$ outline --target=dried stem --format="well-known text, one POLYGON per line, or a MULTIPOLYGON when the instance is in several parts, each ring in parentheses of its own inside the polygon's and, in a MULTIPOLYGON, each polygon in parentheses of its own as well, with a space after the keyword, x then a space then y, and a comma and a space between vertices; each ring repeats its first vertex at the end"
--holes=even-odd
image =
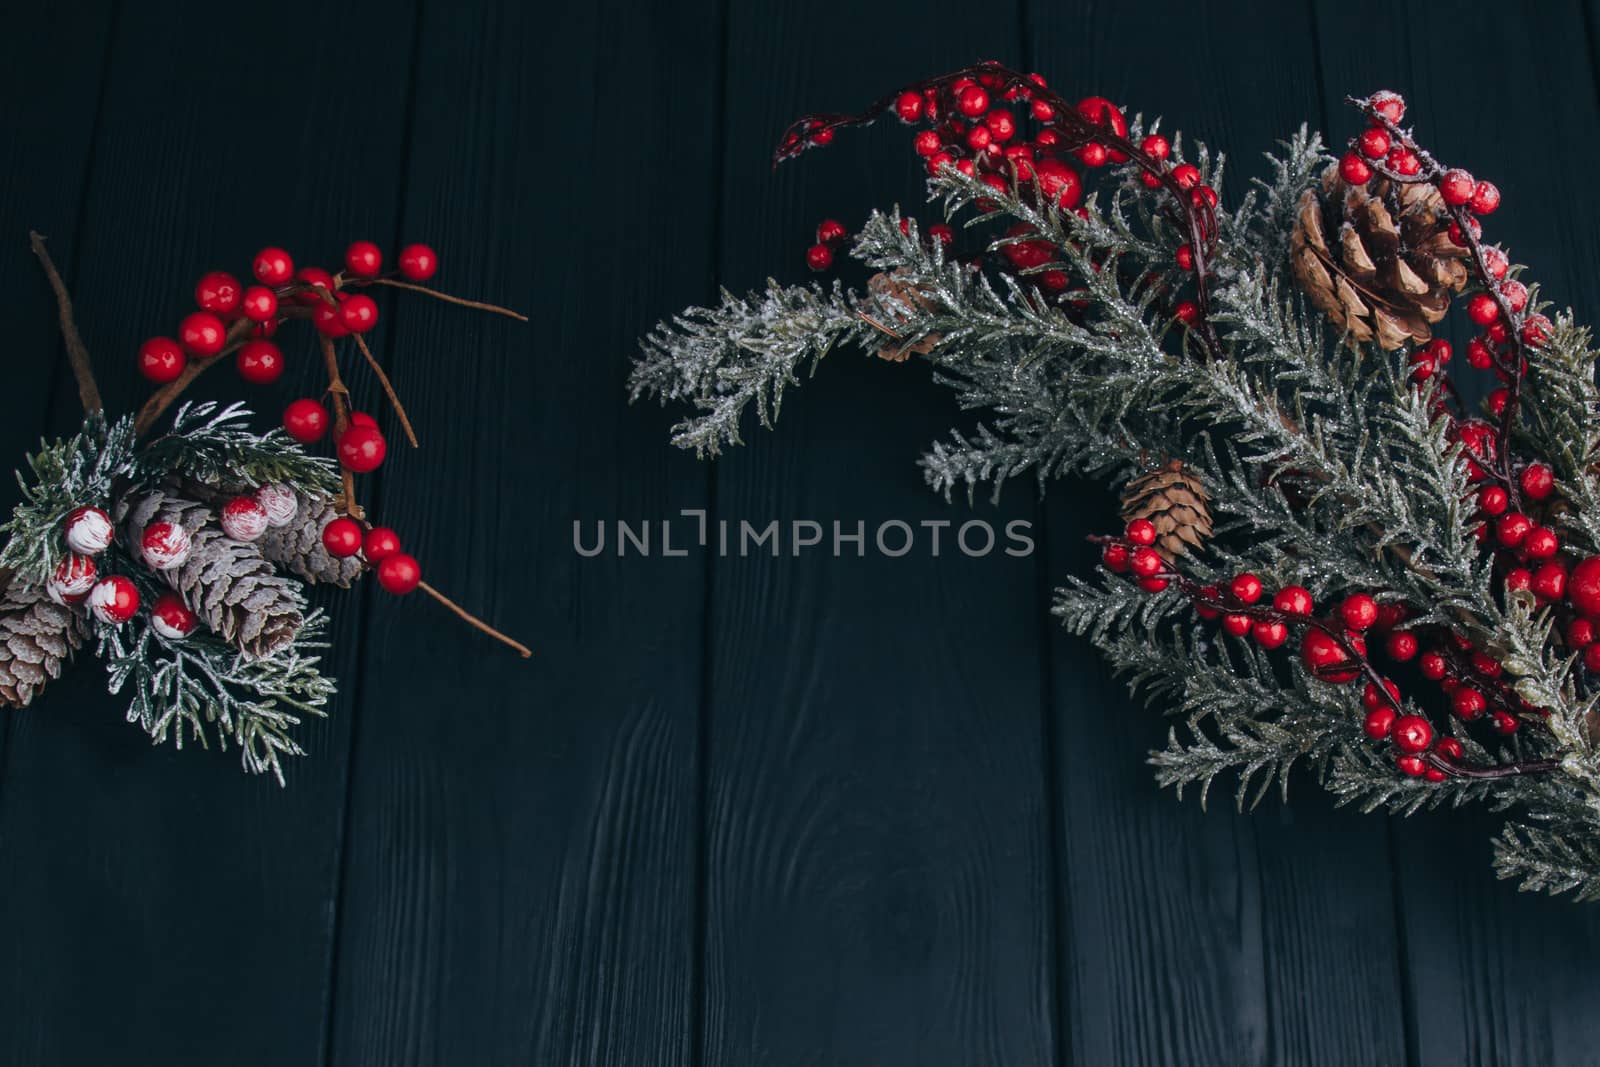
POLYGON ((501 306, 454 296, 420 285, 391 278, 382 277, 351 282, 357 285, 371 284, 384 285, 424 294, 445 302, 501 315, 523 322, 529 322, 528 317, 513 310, 501 306))
POLYGON ((30 243, 33 251, 40 261, 57 301, 60 325, 69 362, 77 383, 81 402, 86 414, 102 410, 103 404, 92 370, 89 354, 75 323, 71 298, 67 288, 45 246, 45 237, 34 231, 29 231, 30 243))
POLYGON ((516 650, 524 659, 532 656, 531 649, 500 631, 473 615, 425 581, 421 581, 417 587, 456 614, 460 618, 471 626, 516 650))
MULTIPOLYGON (((319 342, 329 379, 327 392, 331 396, 334 409, 334 419, 333 434, 336 441, 344 434, 349 424, 348 390, 343 382, 338 368, 336 352, 331 340, 325 336, 319 335, 319 342)), ((335 505, 337 511, 359 521, 365 518, 364 510, 356 500, 353 475, 349 468, 341 464, 342 492, 335 505)))
POLYGON ((215 356, 202 359, 190 359, 178 377, 152 394, 138 412, 135 423, 135 434, 141 436, 150 430, 163 413, 191 383, 212 366, 223 361, 226 356, 238 350, 248 340, 248 336, 256 324, 247 320, 241 319, 232 324, 228 329, 224 348, 215 356))
POLYGON ((418 440, 406 412, 387 375, 362 337, 358 334, 352 334, 353 338, 379 382, 398 418, 404 433, 412 447, 418 447, 418 440))

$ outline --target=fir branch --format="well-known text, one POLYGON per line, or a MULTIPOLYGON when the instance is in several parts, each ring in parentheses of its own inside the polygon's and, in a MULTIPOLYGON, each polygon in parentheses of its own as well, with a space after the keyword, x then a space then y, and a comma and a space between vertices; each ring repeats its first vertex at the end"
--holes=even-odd
POLYGON ((337 465, 329 458, 309 454, 277 427, 259 435, 248 428, 249 410, 237 402, 224 407, 210 401, 184 404, 177 413, 168 432, 145 445, 132 460, 127 475, 134 481, 153 485, 172 473, 211 485, 232 488, 252 488, 271 483, 289 484, 312 495, 331 496, 340 491, 337 465))
POLYGON ((74 510, 84 506, 109 507, 117 479, 127 476, 133 461, 135 443, 132 420, 124 418, 108 424, 98 410, 87 417, 80 432, 69 438, 41 444, 40 450, 27 458, 28 477, 20 469, 17 474, 23 497, 0 532, 7 539, 0 553, 0 568, 17 576, 26 584, 43 587, 63 554, 60 532, 63 520, 74 510))

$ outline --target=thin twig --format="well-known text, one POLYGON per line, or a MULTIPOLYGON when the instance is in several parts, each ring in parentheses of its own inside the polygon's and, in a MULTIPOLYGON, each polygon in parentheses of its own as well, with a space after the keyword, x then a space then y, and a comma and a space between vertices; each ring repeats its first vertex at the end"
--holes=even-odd
POLYGON ((531 649, 488 624, 470 613, 425 581, 420 581, 418 587, 441 604, 448 608, 464 621, 475 628, 518 651, 523 658, 529 658, 532 654, 531 649))
POLYGON ((358 334, 353 334, 354 340, 374 373, 399 420, 404 433, 412 447, 419 447, 417 438, 403 405, 400 400, 387 375, 362 337, 358 334))
MULTIPOLYGON (((335 348, 330 339, 319 334, 319 343, 329 378, 328 393, 332 398, 334 409, 333 435, 336 443, 349 426, 348 391, 339 372, 335 348)), ((341 464, 342 494, 335 504, 336 510, 361 522, 365 517, 364 509, 356 502, 353 475, 349 468, 341 464)))
POLYGON ((149 431, 164 412, 195 379, 244 345, 256 324, 242 318, 229 327, 224 347, 216 356, 189 359, 179 377, 159 389, 149 397, 138 413, 135 422, 135 432, 139 437, 149 431))
POLYGON ((374 278, 365 280, 358 284, 369 284, 384 285, 425 294, 446 302, 502 315, 523 322, 529 322, 528 317, 513 310, 501 306, 454 296, 424 286, 389 278, 374 278))
POLYGON ((60 325, 69 362, 76 380, 81 402, 86 414, 102 410, 103 404, 92 370, 89 354, 74 321, 71 297, 44 244, 45 238, 37 232, 29 231, 30 243, 34 254, 38 257, 57 300, 60 325))

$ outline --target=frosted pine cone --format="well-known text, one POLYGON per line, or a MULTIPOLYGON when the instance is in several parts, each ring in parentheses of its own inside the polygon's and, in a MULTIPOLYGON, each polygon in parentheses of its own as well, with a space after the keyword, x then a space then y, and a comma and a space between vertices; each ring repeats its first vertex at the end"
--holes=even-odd
MULTIPOLYGON (((251 658, 265 657, 292 640, 304 621, 304 597, 299 583, 278 574, 257 543, 234 540, 218 529, 216 513, 207 505, 161 490, 154 490, 135 499, 119 501, 116 518, 124 528, 129 546, 141 546, 145 526, 158 521, 177 523, 190 533, 192 548, 186 562, 162 575, 207 627, 251 658)), ((130 547, 135 556, 143 562, 140 548, 130 547)))
POLYGON ((62 664, 81 645, 86 633, 86 625, 81 612, 51 601, 41 590, 23 585, 13 579, 0 597, 0 703, 19 708, 27 706, 49 680, 59 677, 62 664))
POLYGON ((363 566, 358 556, 338 558, 331 555, 323 544, 322 531, 338 514, 331 499, 311 497, 296 490, 297 506, 294 519, 282 527, 269 529, 258 545, 264 556, 309 582, 349 587, 362 572, 363 566))

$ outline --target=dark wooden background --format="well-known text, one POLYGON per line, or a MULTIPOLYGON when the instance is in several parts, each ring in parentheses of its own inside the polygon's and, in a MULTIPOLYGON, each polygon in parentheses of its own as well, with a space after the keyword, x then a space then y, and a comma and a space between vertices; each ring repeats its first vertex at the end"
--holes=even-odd
MULTIPOLYGON (((1491 224, 1558 302, 1600 312, 1594 5, 1144 2, 697 2, 334 4, 264 10, 152 2, 6 4, 0 206, 7 462, 75 419, 47 292, 25 247, 28 227, 43 229, 72 284, 110 402, 138 401, 134 346, 175 324, 202 269, 243 269, 262 243, 333 261, 350 238, 429 240, 442 251, 441 286, 530 310, 527 328, 416 300, 386 301, 380 349, 424 439, 370 482, 375 510, 417 547, 429 578, 538 648, 526 663, 455 624, 431 603, 364 590, 334 603, 341 695, 283 789, 240 775, 235 754, 150 748, 88 660, 0 733, 0 1063, 820 1065, 1600 1063, 1595 987, 1600 910, 1517 894, 1488 873, 1487 817, 1437 815, 1392 822, 1333 809, 1309 787, 1249 818, 1158 793, 1143 760, 1165 730, 1045 615, 1050 583, 1090 564, 1082 534, 1109 520, 1104 489, 1063 482, 1043 506, 1019 483, 995 506, 946 506, 922 487, 915 456, 959 416, 925 371, 840 354, 786 406, 782 429, 708 466, 665 445, 671 414, 622 402, 633 339, 664 314, 730 287, 801 276, 807 233, 824 214, 858 223, 868 205, 921 199, 903 137, 871 130, 773 176, 765 160, 776 134, 799 112, 855 107, 899 83, 983 57, 1040 70, 1069 96, 1100 92, 1232 152, 1238 180, 1302 120, 1349 135, 1343 94, 1401 89, 1427 142, 1500 184, 1506 203, 1491 224), (731 519, 1031 518, 1042 541, 1033 559, 578 559, 572 520, 666 518, 686 507, 731 519)), ((319 377, 303 348, 282 387, 256 392, 222 371, 208 385, 272 412, 319 377)))

